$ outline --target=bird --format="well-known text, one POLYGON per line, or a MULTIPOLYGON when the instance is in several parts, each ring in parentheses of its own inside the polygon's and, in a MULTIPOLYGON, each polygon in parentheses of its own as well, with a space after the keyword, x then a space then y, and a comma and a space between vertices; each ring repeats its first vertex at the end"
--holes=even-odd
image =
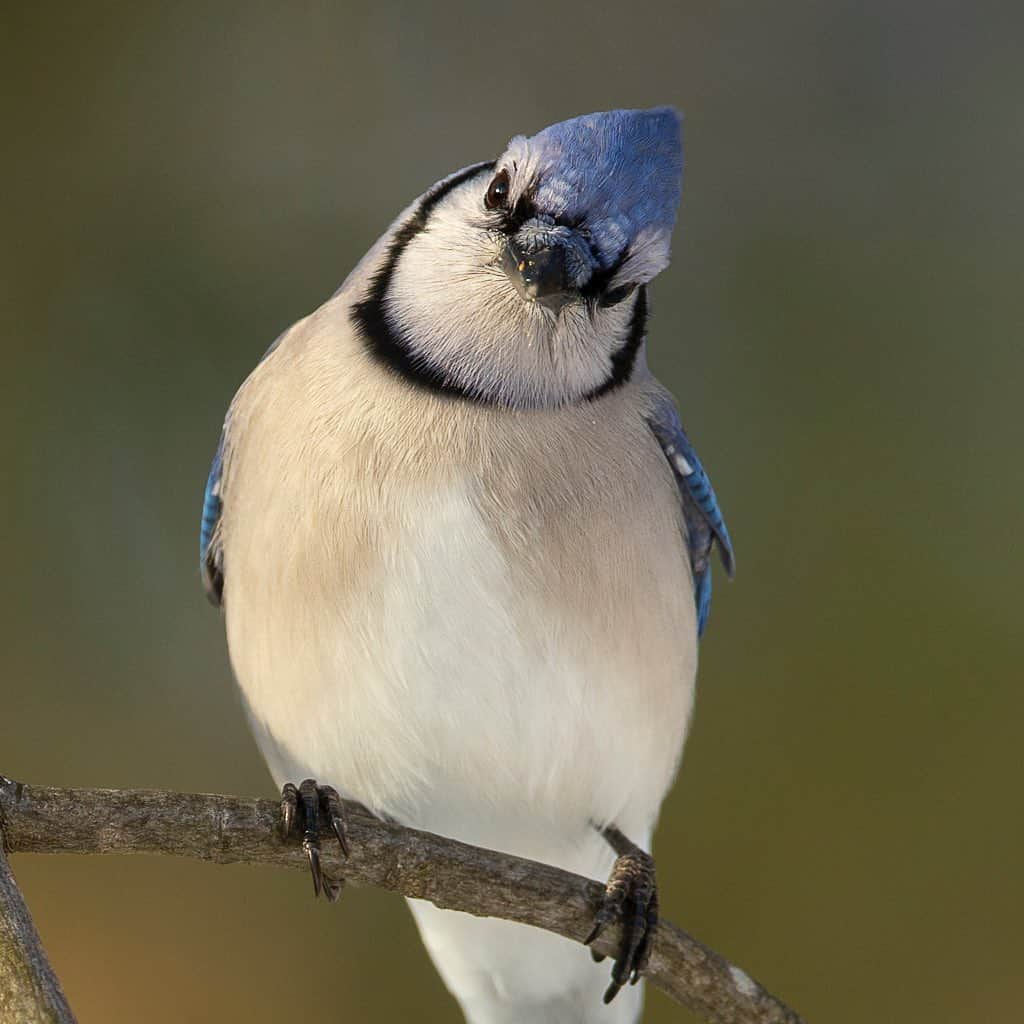
POLYGON ((714 490, 683 428, 674 399, 647 368, 650 282, 667 267, 684 174, 681 115, 671 106, 585 114, 512 139, 500 155, 445 176, 402 211, 329 299, 276 340, 230 402, 204 495, 199 562, 208 597, 222 609, 231 664, 254 736, 281 794, 283 830, 304 844, 316 893, 336 898, 340 885, 320 867, 320 820, 348 852, 343 797, 380 818, 608 880, 588 944, 612 923, 621 923, 622 942, 610 966, 580 944, 531 927, 408 901, 426 949, 469 1024, 623 1024, 637 1020, 659 911, 651 840, 661 804, 677 773, 693 705, 698 643, 709 617, 713 549, 732 576, 733 548, 714 490))

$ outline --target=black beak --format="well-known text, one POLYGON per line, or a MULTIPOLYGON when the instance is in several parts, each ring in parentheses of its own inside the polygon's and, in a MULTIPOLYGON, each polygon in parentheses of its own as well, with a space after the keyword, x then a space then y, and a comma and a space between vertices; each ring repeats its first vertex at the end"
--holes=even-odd
POLYGON ((542 300, 562 294, 567 290, 565 275, 564 250, 561 246, 543 248, 535 252, 527 253, 521 252, 513 242, 509 241, 505 257, 506 269, 512 282, 523 297, 535 301, 542 300))

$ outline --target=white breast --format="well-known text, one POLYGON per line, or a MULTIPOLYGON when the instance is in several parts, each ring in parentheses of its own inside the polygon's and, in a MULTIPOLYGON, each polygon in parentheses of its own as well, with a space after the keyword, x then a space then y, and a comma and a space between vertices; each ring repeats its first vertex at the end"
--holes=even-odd
POLYGON ((227 625, 232 661, 264 753, 278 783, 313 776, 409 824, 558 863, 594 820, 615 820, 638 837, 649 832, 681 751, 692 700, 696 653, 690 583, 671 478, 625 404, 619 425, 566 420, 554 434, 541 418, 514 423, 487 439, 493 416, 462 425, 430 401, 409 420, 378 380, 371 401, 351 365, 335 406, 310 400, 301 350, 246 385, 232 419, 245 425, 229 464, 224 527, 227 625), (407 437, 396 445, 396 415, 407 437))

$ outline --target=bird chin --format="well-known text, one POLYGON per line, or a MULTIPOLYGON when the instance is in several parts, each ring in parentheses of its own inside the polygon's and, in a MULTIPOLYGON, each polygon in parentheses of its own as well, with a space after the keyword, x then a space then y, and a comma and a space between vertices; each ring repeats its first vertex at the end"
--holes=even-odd
POLYGON ((527 308, 531 316, 535 315, 542 316, 547 320, 557 320, 562 312, 578 301, 580 297, 577 291, 565 291, 543 295, 536 295, 523 285, 522 281, 510 276, 509 280, 519 298, 527 308))

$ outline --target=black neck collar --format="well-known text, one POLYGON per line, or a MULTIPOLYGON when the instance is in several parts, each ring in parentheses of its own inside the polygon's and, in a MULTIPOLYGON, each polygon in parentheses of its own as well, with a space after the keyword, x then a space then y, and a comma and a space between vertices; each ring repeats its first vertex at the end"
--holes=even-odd
MULTIPOLYGON (((504 404, 465 388, 422 357, 413 354, 386 315, 385 301, 399 259, 412 240, 426 228, 432 212, 449 193, 468 180, 495 166, 493 162, 483 162, 471 166, 443 181, 425 195, 409 218, 396 232, 388 246, 381 267, 372 277, 366 296, 353 306, 352 317, 370 354, 391 371, 416 386, 442 396, 485 405, 500 405, 504 404)), ((638 291, 626 339, 611 359, 611 372, 606 380, 583 396, 579 401, 593 401, 616 389, 630 379, 638 352, 645 335, 648 311, 645 287, 641 286, 638 291)))

